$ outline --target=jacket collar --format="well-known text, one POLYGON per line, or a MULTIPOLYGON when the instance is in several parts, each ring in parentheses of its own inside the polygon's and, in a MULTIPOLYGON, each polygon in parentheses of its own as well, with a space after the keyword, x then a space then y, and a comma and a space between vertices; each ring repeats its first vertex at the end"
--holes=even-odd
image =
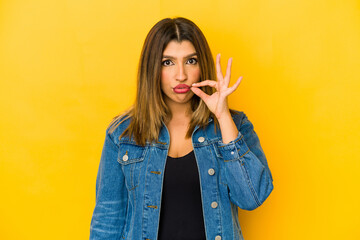
MULTIPOLYGON (((165 145, 169 144, 170 139, 169 132, 167 128, 165 123, 163 122, 162 121, 163 126, 160 131, 158 142, 159 143, 165 145)), ((200 126, 199 125, 195 126, 192 136, 194 135, 197 130, 198 130, 200 126)), ((213 120, 213 118, 211 117, 209 117, 208 122, 208 126, 213 120)))

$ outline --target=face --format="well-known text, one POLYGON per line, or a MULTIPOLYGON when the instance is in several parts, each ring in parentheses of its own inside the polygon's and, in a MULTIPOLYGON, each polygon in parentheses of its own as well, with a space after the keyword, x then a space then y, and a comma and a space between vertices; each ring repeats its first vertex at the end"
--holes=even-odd
POLYGON ((180 42, 174 41, 169 42, 165 49, 163 53, 162 63, 161 84, 161 88, 164 94, 165 103, 170 104, 174 103, 185 104, 190 104, 190 101, 194 94, 190 89, 191 85, 196 82, 200 81, 200 68, 198 63, 196 50, 191 42, 186 40, 180 42))

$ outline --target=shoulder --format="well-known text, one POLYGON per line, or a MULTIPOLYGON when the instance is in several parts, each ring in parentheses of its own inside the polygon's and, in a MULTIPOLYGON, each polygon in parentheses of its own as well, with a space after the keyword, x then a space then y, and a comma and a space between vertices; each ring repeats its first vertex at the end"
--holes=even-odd
MULTIPOLYGON (((235 109, 230 109, 230 113, 233 120, 238 130, 243 127, 244 123, 248 122, 246 114, 242 111, 234 110, 235 109)), ((215 117, 212 116, 207 126, 210 130, 215 125, 216 130, 214 131, 220 131, 220 127, 218 122, 215 117)))
POLYGON ((117 145, 119 145, 119 138, 122 133, 126 130, 129 125, 131 121, 131 117, 126 113, 124 113, 114 117, 111 121, 106 130, 106 135, 110 137, 113 142, 117 145))
POLYGON ((244 122, 247 118, 244 112, 232 109, 230 109, 230 112, 233 120, 235 124, 239 129, 240 127, 244 122))
POLYGON ((236 126, 237 126, 238 130, 244 134, 248 133, 252 133, 254 131, 254 127, 252 123, 244 112, 235 110, 230 110, 231 112, 232 117, 236 126))

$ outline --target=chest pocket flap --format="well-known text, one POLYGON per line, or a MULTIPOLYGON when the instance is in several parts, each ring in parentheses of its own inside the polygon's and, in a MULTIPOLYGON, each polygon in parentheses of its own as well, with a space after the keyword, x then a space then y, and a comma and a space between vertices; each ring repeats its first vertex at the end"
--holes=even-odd
POLYGON ((120 164, 125 165, 126 165, 142 161, 144 160, 144 157, 146 153, 146 148, 144 147, 133 144, 127 143, 121 143, 119 147, 118 158, 117 160, 120 164))

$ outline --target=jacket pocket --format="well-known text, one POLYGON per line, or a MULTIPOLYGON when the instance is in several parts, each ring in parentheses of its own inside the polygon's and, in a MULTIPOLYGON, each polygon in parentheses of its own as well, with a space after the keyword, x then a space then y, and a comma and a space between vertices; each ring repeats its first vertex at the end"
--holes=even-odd
POLYGON ((125 177, 126 184, 129 191, 134 190, 138 185, 140 181, 141 170, 143 169, 144 161, 145 156, 147 151, 147 147, 144 147, 129 143, 121 143, 119 147, 118 157, 117 160, 119 164, 121 164, 125 177))

